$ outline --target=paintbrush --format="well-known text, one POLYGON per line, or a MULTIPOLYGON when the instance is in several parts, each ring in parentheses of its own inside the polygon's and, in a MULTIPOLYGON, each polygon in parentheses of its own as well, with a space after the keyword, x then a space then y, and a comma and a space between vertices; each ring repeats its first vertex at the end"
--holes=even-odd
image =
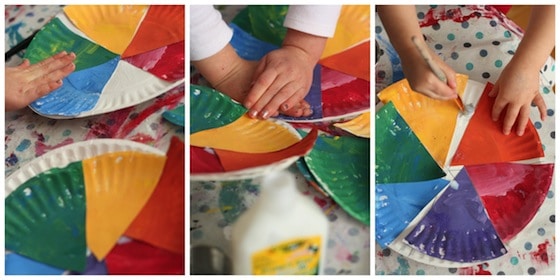
MULTIPOLYGON (((441 81, 447 84, 447 80, 446 76, 443 72, 431 57, 431 56, 428 50, 424 47, 423 48, 424 45, 420 43, 418 38, 416 36, 412 36, 411 40, 421 55, 432 71, 441 81)), ((458 106, 461 112, 465 113, 465 107, 460 96, 458 94, 455 102, 458 106)))
POLYGON ((27 48, 35 36, 37 34, 38 30, 31 35, 25 39, 20 42, 5 53, 5 61, 6 61, 14 55, 27 48))

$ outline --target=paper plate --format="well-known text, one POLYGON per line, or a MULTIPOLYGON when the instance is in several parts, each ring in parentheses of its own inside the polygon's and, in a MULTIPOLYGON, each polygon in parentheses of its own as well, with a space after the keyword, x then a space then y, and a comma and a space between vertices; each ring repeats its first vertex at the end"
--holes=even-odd
POLYGON ((319 121, 324 121, 355 116, 370 110, 370 84, 368 81, 345 74, 327 67, 322 67, 321 78, 322 102, 323 118, 319 121))
POLYGON ((145 243, 132 240, 120 243, 113 248, 107 257, 106 262, 108 272, 112 275, 184 275, 185 271, 184 266, 185 260, 183 255, 177 254, 151 246, 145 243))
POLYGON ((124 58, 125 61, 138 68, 148 72, 161 79, 169 82, 173 82, 179 80, 184 79, 185 75, 184 47, 184 41, 179 41, 181 42, 174 43, 132 56, 124 58))
POLYGON ((422 217, 412 231, 406 236, 405 241, 420 252, 432 257, 459 263, 478 263, 494 259, 503 255, 507 252, 486 212, 482 203, 464 168, 456 178, 458 189, 447 188, 422 217))
POLYGON ((376 207, 375 213, 376 241, 380 244, 382 248, 386 248, 410 223, 422 210, 450 181, 443 179, 436 179, 428 181, 406 183, 384 184, 376 184, 375 188, 376 190, 375 197, 376 207))
POLYGON ((245 9, 238 13, 234 18, 232 22, 246 31, 256 38, 260 40, 277 46, 281 45, 287 30, 283 25, 284 19, 288 10, 288 5, 248 5, 245 9))
POLYGON ((493 164, 466 166, 465 168, 478 194, 481 198, 485 208, 502 241, 507 242, 518 234, 533 218, 542 204, 547 195, 551 185, 554 166, 553 164, 545 164, 531 165, 511 163, 498 163, 493 164))
POLYGON ((375 153, 376 159, 375 163, 376 183, 397 183, 425 181, 443 177, 445 174, 418 139, 415 134, 397 111, 391 101, 380 109, 376 114, 375 127, 376 131, 375 138, 375 153))
POLYGON ((190 84, 190 133, 192 134, 204 130, 220 127, 229 124, 238 119, 247 112, 247 109, 224 94, 208 87, 190 84))
POLYGON ((230 42, 231 46, 235 49, 236 53, 242 58, 247 60, 256 61, 260 60, 264 56, 271 51, 279 48, 279 46, 260 40, 256 38, 246 31, 244 30, 234 23, 228 24, 233 31, 233 36, 230 42))
POLYGON ((61 269, 81 271, 85 268, 86 245, 85 226, 85 187, 82 172, 82 162, 74 162, 63 168, 54 168, 39 174, 26 181, 8 195, 5 200, 5 248, 13 252, 61 269))
POLYGON ((370 112, 366 112, 351 120, 344 122, 338 123, 334 123, 333 125, 353 134, 359 137, 370 138, 370 128, 371 124, 370 119, 370 112))
POLYGON ((334 137, 322 134, 318 137, 314 147, 308 155, 304 156, 304 159, 311 172, 320 184, 325 190, 345 211, 358 220, 365 224, 369 225, 370 221, 370 166, 369 151, 370 147, 368 139, 346 136, 336 136, 334 137))
MULTIPOLYGON (((172 60, 162 58, 155 69, 150 68, 145 71, 122 60, 115 49, 111 52, 104 48, 95 40, 90 37, 100 35, 86 34, 80 29, 72 24, 65 12, 62 12, 37 33, 26 52, 32 64, 62 51, 73 51, 77 54, 76 63, 76 71, 68 77, 75 75, 82 75, 72 80, 67 78, 63 79, 63 86, 53 92, 69 92, 74 94, 47 97, 31 104, 30 107, 39 114, 50 118, 61 119, 85 117, 113 111, 138 104, 156 97, 184 82, 184 76, 180 77, 180 61, 184 61, 184 54, 179 47, 172 47, 177 49, 173 54, 169 54, 169 48, 166 49, 166 57, 174 58, 172 64, 165 65, 161 63, 172 60), (80 86, 94 92, 86 106, 61 106, 44 103, 80 104, 84 101, 76 101, 77 97, 82 95, 82 91, 72 90, 78 80, 80 86), (106 68, 97 72, 109 77, 99 80, 90 78, 95 76, 93 67, 101 65, 112 59, 116 60, 113 69, 106 68), (157 77, 167 77, 169 81, 157 77), (81 81, 88 76, 87 82, 81 81), (182 56, 182 60, 176 59, 182 56)), ((139 21, 143 17, 146 9, 141 6, 121 6, 84 6, 88 9, 96 11, 90 15, 96 19, 91 22, 103 21, 103 15, 112 18, 105 24, 98 24, 100 32, 112 24, 111 21, 129 11, 145 11, 140 16, 139 21), (119 15, 120 8, 124 11, 119 15)), ((82 5, 74 12, 74 6, 67 6, 65 9, 80 15, 73 19, 89 26, 89 22, 80 22, 86 17, 82 17, 82 5)), ((169 45, 165 42, 159 42, 160 49, 169 45)), ((116 44, 121 44, 127 40, 120 37, 116 44)), ((154 53, 144 55, 153 57, 154 53)), ((132 31, 136 31, 136 25, 132 31)))
POLYGON ((185 104, 181 104, 174 108, 175 109, 165 111, 162 115, 163 118, 176 125, 183 127, 185 126, 185 104))
POLYGON ((64 272, 64 270, 47 265, 33 260, 14 253, 9 253, 5 255, 5 274, 8 275, 62 275, 64 272))
MULTIPOLYGON (((369 41, 370 37, 370 17, 371 9, 369 5, 343 5, 340 12, 334 36, 328 39, 321 57, 323 59, 340 53, 365 41, 369 41)), ((369 80, 369 76, 368 78, 365 80, 369 80)))

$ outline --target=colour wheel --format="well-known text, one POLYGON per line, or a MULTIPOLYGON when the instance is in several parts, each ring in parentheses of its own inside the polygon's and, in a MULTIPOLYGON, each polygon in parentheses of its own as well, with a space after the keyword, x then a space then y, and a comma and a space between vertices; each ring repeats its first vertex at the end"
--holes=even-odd
POLYGON ((461 94, 465 103, 474 105, 476 111, 471 115, 462 114, 451 104, 445 102, 427 101, 418 93, 412 91, 405 80, 401 80, 381 91, 378 96, 383 103, 376 113, 376 240, 382 248, 390 248, 413 260, 436 266, 449 267, 460 267, 482 263, 499 258, 508 252, 508 243, 529 224, 542 204, 551 186, 554 167, 554 161, 545 156, 539 135, 531 121, 523 136, 510 135, 506 136, 501 133, 502 122, 491 122, 490 117, 492 99, 487 95, 493 85, 469 80, 461 94), (446 125, 428 120, 425 114, 431 112, 433 120, 442 117, 452 121, 446 125))
POLYGON ((143 5, 69 5, 41 29, 34 38, 27 49, 24 57, 34 64, 62 51, 72 52, 76 53, 76 70, 64 79, 61 87, 30 104, 30 108, 39 114, 52 118, 73 118, 90 116, 113 111, 138 104, 156 97, 184 82, 184 6, 160 5, 149 6, 143 5))

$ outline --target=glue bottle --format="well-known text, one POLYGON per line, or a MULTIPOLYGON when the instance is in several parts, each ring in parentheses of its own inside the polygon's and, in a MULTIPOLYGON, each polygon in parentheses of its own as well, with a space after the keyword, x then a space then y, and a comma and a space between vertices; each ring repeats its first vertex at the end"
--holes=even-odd
POLYGON ((288 275, 319 274, 325 262, 328 222, 327 217, 313 200, 303 195, 297 188, 294 176, 285 170, 267 175, 263 178, 261 191, 255 203, 241 215, 232 227, 232 251, 233 273, 245 275, 288 275))

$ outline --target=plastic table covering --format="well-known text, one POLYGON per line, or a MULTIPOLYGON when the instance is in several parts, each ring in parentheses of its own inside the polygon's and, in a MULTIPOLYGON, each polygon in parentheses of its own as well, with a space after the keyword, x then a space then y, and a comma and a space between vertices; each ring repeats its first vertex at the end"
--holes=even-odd
MULTIPOLYGON (((489 6, 431 6, 416 6, 418 20, 429 46, 449 65, 457 72, 469 75, 469 79, 483 83, 489 82, 495 83, 504 66, 509 62, 522 37, 523 31, 502 13, 489 6)), ((383 249, 377 243, 375 250, 375 274, 380 275, 398 274, 403 275, 549 275, 555 274, 555 191, 553 178, 552 185, 541 207, 531 222, 514 238, 507 245, 508 251, 506 255, 482 264, 453 268, 440 267, 414 261, 389 248, 383 249)), ((554 163, 555 153, 555 108, 553 88, 555 81, 554 61, 551 57, 541 69, 541 93, 547 105, 547 118, 544 122, 540 120, 537 108, 531 107, 531 119, 542 141, 546 162, 554 163)), ((379 17, 375 18, 375 37, 383 52, 376 66, 376 93, 394 82, 404 78, 399 58, 390 43, 379 17)))

